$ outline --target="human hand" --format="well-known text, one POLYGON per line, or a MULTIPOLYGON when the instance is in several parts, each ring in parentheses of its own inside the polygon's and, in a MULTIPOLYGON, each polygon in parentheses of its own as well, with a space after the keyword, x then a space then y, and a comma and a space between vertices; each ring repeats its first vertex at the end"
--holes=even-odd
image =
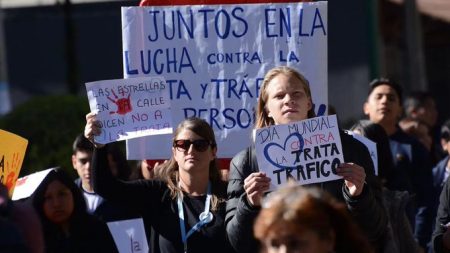
POLYGON ((336 170, 337 170, 337 175, 342 176, 344 180, 346 186, 349 191, 350 195, 353 197, 359 196, 362 192, 364 186, 366 175, 363 167, 353 163, 341 163, 336 170))
POLYGON ((244 181, 244 190, 245 190, 248 202, 253 206, 261 206, 262 199, 265 191, 269 190, 270 186, 270 178, 266 176, 266 174, 262 172, 257 172, 250 174, 244 181))
POLYGON ((96 119, 97 114, 95 112, 91 112, 86 115, 86 124, 84 132, 84 136, 93 143, 93 144, 96 148, 100 148, 104 146, 104 144, 100 144, 95 142, 94 136, 97 136, 101 134, 101 126, 100 122, 96 119))

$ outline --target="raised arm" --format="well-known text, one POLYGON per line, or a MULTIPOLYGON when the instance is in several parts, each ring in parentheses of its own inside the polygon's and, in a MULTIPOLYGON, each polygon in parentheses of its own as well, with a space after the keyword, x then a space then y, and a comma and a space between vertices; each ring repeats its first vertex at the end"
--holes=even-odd
POLYGON ((165 186, 164 182, 156 181, 142 180, 127 182, 116 179, 112 174, 108 164, 107 153, 107 149, 101 144, 95 143, 94 136, 101 133, 100 125, 96 119, 96 115, 90 112, 86 117, 87 122, 84 134, 95 146, 92 159, 92 166, 91 176, 93 183, 94 191, 104 198, 124 205, 131 206, 140 210, 152 210, 151 206, 157 206, 159 198, 163 193, 165 186))

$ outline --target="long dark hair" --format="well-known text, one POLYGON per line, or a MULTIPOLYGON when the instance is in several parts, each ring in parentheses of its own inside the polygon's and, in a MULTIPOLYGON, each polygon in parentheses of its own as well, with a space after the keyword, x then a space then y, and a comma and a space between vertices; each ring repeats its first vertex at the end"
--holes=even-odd
POLYGON ((376 143, 377 150, 378 156, 378 176, 386 187, 390 187, 389 183, 391 182, 393 176, 394 168, 394 160, 391 151, 390 147, 389 138, 386 132, 382 126, 369 120, 360 120, 352 126, 351 131, 358 131, 362 135, 366 137, 376 143))
POLYGON ((51 171, 48 174, 35 191, 32 196, 32 203, 41 220, 44 230, 46 236, 48 233, 52 234, 61 229, 57 225, 52 223, 45 215, 43 209, 44 204, 45 200, 45 194, 50 183, 58 181, 67 187, 71 192, 73 197, 74 205, 74 209, 69 221, 69 229, 71 229, 78 224, 83 220, 85 216, 88 216, 86 209, 86 203, 81 191, 70 176, 62 169, 58 168, 51 171))

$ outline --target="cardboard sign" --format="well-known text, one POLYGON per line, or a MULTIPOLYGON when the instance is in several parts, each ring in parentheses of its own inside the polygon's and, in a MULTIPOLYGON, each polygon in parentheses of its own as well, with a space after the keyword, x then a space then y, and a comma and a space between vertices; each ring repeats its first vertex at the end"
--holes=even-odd
POLYGON ((145 231, 142 218, 132 219, 119 221, 109 222, 107 224, 115 242, 117 248, 120 253, 150 253, 145 231))
POLYGON ((271 178, 271 191, 290 180, 294 180, 301 185, 316 183, 335 180, 341 178, 337 175, 335 170, 340 163, 344 162, 341 142, 336 115, 313 118, 285 125, 276 125, 265 128, 257 129, 255 137, 255 145, 258 163, 260 171, 265 172, 267 176, 271 178))
POLYGON ((9 196, 11 197, 13 193, 17 178, 18 178, 22 165, 28 143, 28 140, 9 132, 0 129, 0 182, 5 185, 8 189, 9 196))
POLYGON ((356 139, 362 143, 366 146, 370 154, 372 161, 374 165, 375 175, 378 175, 378 161, 377 144, 371 140, 366 137, 361 135, 357 133, 351 132, 353 131, 348 131, 349 135, 350 134, 356 139))
POLYGON ((86 83, 86 87, 91 111, 97 112, 97 119, 101 122, 102 128, 102 135, 94 137, 96 142, 104 144, 111 142, 150 135, 165 134, 172 133, 172 120, 170 108, 169 88, 163 77, 148 77, 146 78, 139 78, 108 80, 86 83))
MULTIPOLYGON (((174 126, 187 117, 196 116, 207 120, 214 129, 218 146, 218 158, 232 158, 237 153, 251 144, 250 136, 255 120, 255 107, 264 76, 268 70, 276 66, 285 65, 293 67, 303 74, 309 81, 317 115, 324 115, 328 104, 327 79, 327 2, 318 2, 270 4, 266 3, 250 4, 126 7, 122 7, 123 69, 125 78, 154 75, 163 75, 170 89, 174 126)), ((127 141, 128 158, 139 159, 147 158, 164 159, 170 156, 170 135, 164 135, 135 139, 127 141)))
POLYGON ((24 177, 18 178, 16 186, 14 192, 12 196, 12 200, 17 200, 25 198, 27 198, 32 195, 44 179, 45 179, 49 172, 53 170, 55 168, 51 168, 42 171, 36 172, 24 177))

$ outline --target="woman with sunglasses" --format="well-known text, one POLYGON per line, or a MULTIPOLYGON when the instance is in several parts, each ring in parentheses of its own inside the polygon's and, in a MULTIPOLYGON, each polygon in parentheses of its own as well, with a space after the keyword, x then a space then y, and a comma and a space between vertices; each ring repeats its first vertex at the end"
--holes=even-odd
MULTIPOLYGON (((107 168, 107 161, 105 149, 96 144, 93 156, 93 177, 94 191, 106 199, 119 202, 125 205, 135 207, 143 217, 147 224, 151 225, 155 235, 150 243, 152 252, 176 253, 185 252, 231 252, 226 235, 224 224, 226 192, 226 183, 222 181, 216 164, 216 157, 217 147, 213 130, 204 120, 197 118, 189 118, 182 121, 178 126, 173 136, 172 155, 171 159, 160 168, 160 180, 142 180, 127 182, 114 179, 107 168)), ((95 114, 91 113, 86 116, 87 122, 84 136, 93 141, 93 136, 101 133, 95 114)))
MULTIPOLYGON (((325 182, 315 185, 329 192, 336 198, 345 203, 352 215, 373 244, 377 244, 382 240, 387 227, 387 215, 382 205, 381 186, 374 175, 373 163, 365 146, 346 133, 340 132, 343 149, 344 161, 337 169, 337 174, 344 178, 338 180, 325 182)), ((259 171, 254 146, 252 146, 237 154, 230 163, 230 172, 228 184, 228 191, 226 226, 228 237, 234 249, 238 252, 258 252, 257 243, 252 234, 253 223, 261 208, 261 202, 265 192, 269 190, 270 180, 264 173, 259 171)), ((271 125, 286 124, 315 117, 309 84, 305 77, 295 70, 289 67, 281 66, 272 69, 266 74, 262 84, 256 110, 256 129, 266 127, 271 125)))

